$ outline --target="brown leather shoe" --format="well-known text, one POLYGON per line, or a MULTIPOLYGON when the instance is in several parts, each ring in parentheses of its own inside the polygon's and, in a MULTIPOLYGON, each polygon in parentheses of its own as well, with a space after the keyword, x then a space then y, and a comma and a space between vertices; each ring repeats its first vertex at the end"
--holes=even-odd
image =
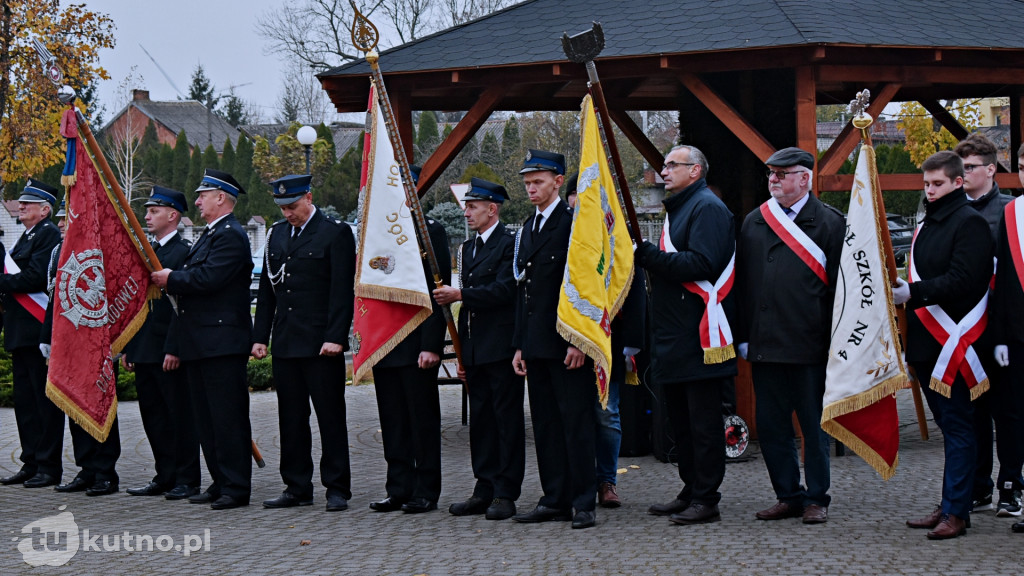
POLYGON ((938 540, 955 538, 966 533, 966 525, 965 521, 953 515, 947 514, 943 514, 941 520, 935 528, 935 529, 927 533, 927 538, 931 540, 938 540))
POLYGON ((942 518, 941 506, 936 506, 932 513, 925 517, 915 520, 907 520, 906 525, 911 528, 920 529, 934 529, 940 522, 942 518))
POLYGON ((780 501, 769 508, 756 513, 756 517, 761 520, 776 520, 801 517, 804 511, 801 506, 796 505, 780 501))
POLYGON ((819 524, 827 522, 828 518, 828 508, 816 504, 812 504, 804 508, 802 520, 803 524, 819 524))
POLYGON ((608 508, 617 508, 621 506, 621 501, 617 494, 615 485, 608 482, 602 482, 598 488, 598 504, 603 507, 608 508))

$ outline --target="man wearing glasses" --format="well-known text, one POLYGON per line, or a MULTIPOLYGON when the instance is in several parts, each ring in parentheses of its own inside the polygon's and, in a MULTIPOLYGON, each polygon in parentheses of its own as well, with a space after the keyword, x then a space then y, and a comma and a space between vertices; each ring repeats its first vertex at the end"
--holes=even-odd
MULTIPOLYGON (((972 510, 976 512, 996 509, 999 516, 1017 516, 1021 514, 1020 493, 1015 491, 1015 484, 1021 481, 1020 466, 1009 445, 1014 437, 1014 419, 1007 411, 1015 408, 1010 397, 1005 396, 1001 386, 1004 375, 996 363, 992 353, 991 330, 986 330, 976 343, 983 367, 990 380, 991 393, 982 395, 973 402, 974 414, 974 427, 977 444, 977 458, 973 486, 972 510), (996 484, 992 482, 993 456, 993 419, 998 432, 996 438, 1000 439, 997 450, 1000 466, 996 484), (998 505, 993 503, 993 491, 995 484, 999 487, 998 505)), ((956 146, 955 151, 964 163, 964 178, 963 187, 970 203, 987 221, 995 244, 1006 204, 1014 200, 1012 196, 1002 193, 995 182, 997 146, 981 132, 971 134, 956 146)))
POLYGON ((767 159, 769 199, 746 217, 741 229, 736 258, 737 320, 736 338, 740 355, 751 362, 752 378, 756 397, 756 420, 764 459, 778 502, 755 515, 765 521, 802 517, 804 524, 826 523, 830 496, 829 441, 820 427, 835 286, 845 228, 843 214, 818 200, 811 192, 815 158, 811 153, 793 147, 780 150, 767 159), (803 434, 806 489, 800 482, 800 455, 795 444, 792 415, 795 411, 803 434))

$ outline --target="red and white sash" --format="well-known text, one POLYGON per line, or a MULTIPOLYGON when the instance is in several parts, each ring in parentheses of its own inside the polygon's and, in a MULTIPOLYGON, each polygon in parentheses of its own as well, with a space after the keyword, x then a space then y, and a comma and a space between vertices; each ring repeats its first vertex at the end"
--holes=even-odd
MULTIPOLYGON (((914 311, 924 326, 942 347, 940 354, 930 377, 929 385, 931 389, 947 397, 951 397, 951 387, 958 372, 962 374, 971 392, 971 399, 975 399, 988 389, 988 378, 973 345, 984 331, 987 324, 988 291, 980 300, 959 322, 954 322, 948 314, 939 306, 935 305, 919 308, 914 311)), ((913 256, 917 235, 921 228, 919 224, 915 231, 908 259, 908 276, 911 283, 921 280, 915 266, 913 256)))
MULTIPOLYGON (((49 302, 48 296, 43 292, 36 292, 34 293, 16 293, 12 294, 16 301, 20 303, 27 311, 41 323, 45 320, 45 311, 49 302)), ((5 253, 4 270, 5 274, 17 274, 21 271, 9 253, 5 253)))
POLYGON ((828 286, 828 280, 826 270, 826 256, 822 249, 803 231, 785 213, 775 198, 770 198, 760 206, 760 212, 768 224, 780 239, 828 286))
POLYGON ((1004 216, 1007 230, 1008 242, 1012 259, 1013 266, 1017 274, 1018 280, 1021 286, 1024 286, 1024 254, 1022 254, 1022 245, 1024 245, 1024 197, 1019 197, 1006 205, 1004 211, 1004 216))
MULTIPOLYGON (((699 329, 705 364, 715 364, 724 362, 735 357, 732 332, 722 303, 731 290, 734 281, 735 249, 726 268, 714 284, 706 280, 681 283, 686 290, 698 295, 703 299, 705 306, 699 329)), ((660 245, 661 250, 667 253, 676 253, 677 250, 672 243, 669 232, 669 220, 666 214, 660 245)))

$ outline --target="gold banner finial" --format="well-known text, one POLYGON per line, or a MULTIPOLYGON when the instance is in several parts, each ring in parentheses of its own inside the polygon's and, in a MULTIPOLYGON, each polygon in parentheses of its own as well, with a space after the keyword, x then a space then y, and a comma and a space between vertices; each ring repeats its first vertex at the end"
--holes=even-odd
POLYGON ((349 0, 354 13, 354 19, 351 28, 351 36, 353 44, 356 48, 365 53, 373 51, 378 43, 379 37, 379 32, 372 22, 361 13, 353 0, 349 0))
POLYGON ((873 118, 866 112, 870 101, 870 91, 866 89, 857 93, 855 99, 850 102, 849 107, 849 112, 853 115, 852 122, 855 127, 861 130, 865 140, 870 139, 867 130, 873 122, 873 118))

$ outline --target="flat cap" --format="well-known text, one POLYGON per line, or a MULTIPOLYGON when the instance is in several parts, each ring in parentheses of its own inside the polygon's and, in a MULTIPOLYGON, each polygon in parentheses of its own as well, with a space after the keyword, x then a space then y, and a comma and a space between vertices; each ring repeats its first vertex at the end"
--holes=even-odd
POLYGON ((789 147, 777 151, 766 160, 765 164, 771 166, 787 167, 800 165, 811 170, 814 170, 815 157, 810 153, 799 148, 793 147, 789 147))

